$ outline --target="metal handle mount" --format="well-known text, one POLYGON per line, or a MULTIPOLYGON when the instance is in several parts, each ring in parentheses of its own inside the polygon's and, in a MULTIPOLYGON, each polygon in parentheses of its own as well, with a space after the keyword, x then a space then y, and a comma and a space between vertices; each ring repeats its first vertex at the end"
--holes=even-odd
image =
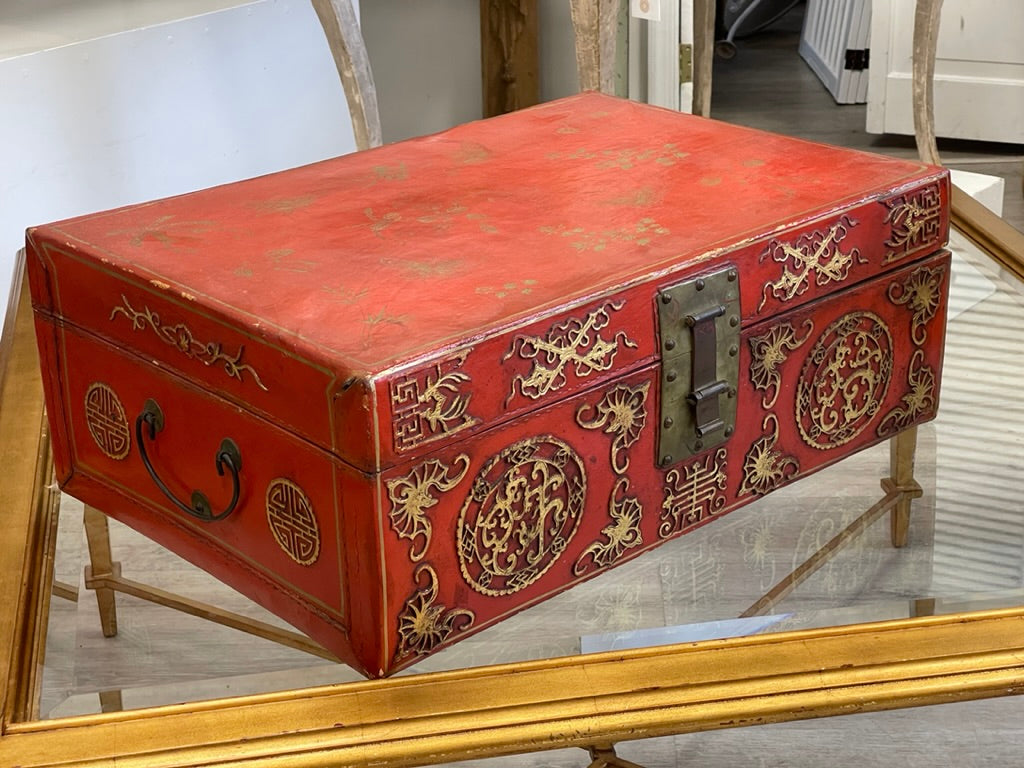
POLYGON ((178 508, 189 515, 206 522, 222 520, 231 514, 236 508, 240 493, 239 473, 242 466, 240 451, 236 444, 229 438, 223 439, 215 457, 215 465, 218 476, 223 476, 226 466, 232 477, 232 496, 230 502, 222 512, 214 514, 209 500, 205 494, 198 490, 192 491, 190 505, 177 498, 160 478, 152 464, 145 447, 146 443, 145 437, 147 433, 149 441, 154 441, 158 433, 163 430, 165 422, 163 412, 155 400, 149 398, 145 403, 135 422, 135 435, 140 454, 144 465, 154 483, 166 497, 178 508))

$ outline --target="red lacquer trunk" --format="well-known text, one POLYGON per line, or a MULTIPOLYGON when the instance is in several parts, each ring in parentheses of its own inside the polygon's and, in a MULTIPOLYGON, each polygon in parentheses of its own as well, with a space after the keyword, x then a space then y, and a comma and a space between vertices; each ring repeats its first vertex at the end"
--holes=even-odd
POLYGON ((942 169, 807 143, 588 93, 439 134, 253 180, 32 229, 28 236, 29 271, 59 479, 64 489, 141 531, 267 606, 369 676, 387 675, 442 647, 793 480, 933 416, 937 405, 948 281, 948 178, 942 169))

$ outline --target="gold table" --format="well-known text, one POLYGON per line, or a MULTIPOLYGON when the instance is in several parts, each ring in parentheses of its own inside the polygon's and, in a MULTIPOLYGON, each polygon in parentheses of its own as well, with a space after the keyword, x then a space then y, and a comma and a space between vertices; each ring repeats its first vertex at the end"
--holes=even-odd
MULTIPOLYGON (((1024 596, 1020 585, 979 578, 950 595, 948 574, 976 563, 1020 565, 1017 530, 1014 511, 988 519, 983 513, 1001 505, 999 487, 1020 498, 1011 446, 1024 435, 1024 404, 1006 396, 995 408, 985 399, 1015 391, 1024 369, 1024 286, 989 258, 965 255, 956 274, 943 400, 938 421, 921 429, 917 476, 926 494, 914 504, 909 544, 894 550, 883 526, 863 527, 788 596, 772 601, 771 614, 723 632, 743 635, 700 640, 710 621, 733 620, 793 567, 827 546, 879 496, 878 479, 889 471, 887 449, 869 451, 702 529, 440 654, 409 675, 381 681, 357 681, 339 665, 210 624, 191 625, 177 612, 122 603, 122 632, 104 641, 91 594, 77 589, 83 550, 59 544, 67 530, 81 530, 49 483, 48 449, 38 367, 26 299, 12 307, 0 358, 5 372, 0 393, 0 595, 0 678, 0 766, 45 767, 419 765, 572 746, 589 749, 594 765, 629 765, 612 751, 617 742, 681 733, 1014 694, 1024 691, 1024 596), (175 668, 181 659, 194 659, 172 686, 146 677, 175 668), (60 676, 92 664, 93 675, 79 691, 60 676), (58 593, 78 600, 52 599, 56 568, 73 574, 58 593), (647 637, 682 639, 674 644, 618 649, 647 637), (981 611, 957 612, 978 605, 1005 606, 981 611)), ((956 220, 971 237, 1010 262, 1021 253, 1021 237, 960 201, 956 220)), ((153 570, 143 543, 115 530, 114 547, 135 546, 124 565, 153 570)), ((215 601, 236 599, 201 580, 195 588, 215 601)))

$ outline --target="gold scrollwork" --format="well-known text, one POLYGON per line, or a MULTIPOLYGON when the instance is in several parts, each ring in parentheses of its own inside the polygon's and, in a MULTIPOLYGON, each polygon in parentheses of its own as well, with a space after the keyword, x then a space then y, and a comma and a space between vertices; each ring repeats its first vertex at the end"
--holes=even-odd
POLYGON ((480 420, 466 413, 472 395, 461 391, 470 378, 461 368, 468 352, 464 352, 457 357, 435 365, 433 371, 417 371, 402 379, 392 382, 391 391, 394 442, 397 451, 407 451, 421 444, 430 442, 452 435, 477 424, 480 420))
POLYGON ((638 346, 622 331, 617 332, 612 339, 606 339, 598 333, 611 323, 610 311, 619 311, 624 305, 624 301, 605 303, 582 319, 571 318, 552 327, 545 338, 517 334, 503 362, 516 355, 525 360, 533 360, 533 366, 529 376, 515 375, 506 404, 518 393, 535 400, 567 384, 566 371, 570 364, 576 377, 581 378, 610 369, 621 344, 634 349, 638 346))
POLYGON ((893 365, 892 340, 888 327, 881 318, 870 312, 851 312, 832 323, 819 338, 806 359, 796 393, 796 421, 802 438, 809 446, 821 450, 833 449, 850 441, 862 431, 879 410, 888 388, 893 365))
POLYGON ((392 505, 389 517, 392 528, 399 537, 410 540, 411 546, 409 557, 414 563, 422 559, 430 544, 432 528, 426 512, 440 501, 431 491, 446 492, 454 488, 465 476, 470 465, 469 457, 463 453, 456 457, 452 466, 447 466, 437 459, 432 459, 418 466, 404 477, 387 481, 388 494, 392 505))
POLYGON ((745 458, 743 479, 737 497, 749 494, 766 494, 776 488, 799 472, 799 463, 795 457, 785 455, 776 450, 779 434, 778 418, 772 413, 768 413, 762 424, 762 430, 769 430, 752 445, 745 458))
POLYGON ((233 356, 224 352, 222 344, 215 342, 203 342, 196 339, 190 329, 183 323, 178 323, 172 326, 163 325, 159 314, 144 306, 140 312, 134 309, 123 294, 122 297, 123 306, 115 306, 110 313, 110 321, 122 314, 130 320, 133 330, 143 330, 148 326, 161 341, 173 347, 190 359, 196 359, 208 366, 220 363, 228 376, 244 382, 243 373, 249 373, 262 390, 268 391, 257 373, 250 365, 241 363, 245 347, 240 345, 237 353, 233 356))
POLYGON ((394 658, 396 662, 411 656, 419 656, 428 654, 449 638, 454 632, 463 632, 471 627, 475 620, 475 613, 466 609, 447 609, 445 605, 435 604, 438 595, 437 574, 431 566, 425 563, 419 565, 414 572, 414 578, 417 588, 406 601, 404 609, 398 616, 398 630, 399 641, 394 658))
POLYGON ((598 429, 603 427, 606 434, 614 435, 611 448, 611 462, 613 471, 620 476, 627 471, 629 466, 629 456, 625 451, 638 440, 646 421, 646 412, 645 405, 650 385, 649 380, 636 387, 619 385, 608 391, 596 406, 585 403, 578 408, 575 421, 582 427, 588 429, 598 429))
POLYGON ((726 502, 725 492, 727 483, 727 454, 725 448, 719 448, 716 452, 685 466, 671 469, 666 475, 665 498, 662 504, 661 521, 659 528, 659 537, 663 539, 686 530, 721 510, 726 502))
POLYGON ((590 567, 601 568, 609 566, 618 560, 626 550, 642 545, 642 534, 640 526, 643 511, 641 503, 636 497, 630 496, 617 497, 628 488, 629 482, 626 477, 618 477, 609 499, 609 515, 613 522, 600 531, 608 540, 593 543, 580 555, 573 567, 573 573, 577 576, 582 576, 590 567))
POLYGON ((908 374, 909 391, 902 398, 902 405, 889 412, 879 425, 877 432, 879 437, 890 437, 908 428, 922 416, 929 415, 934 411, 936 403, 935 395, 936 377, 931 367, 924 365, 924 350, 917 349, 911 359, 908 374))
POLYGON ((867 259, 861 257, 858 249, 854 248, 845 253, 838 246, 858 223, 845 214, 836 223, 826 230, 818 230, 802 235, 792 244, 775 240, 771 241, 758 260, 763 261, 767 258, 784 265, 781 277, 776 282, 770 282, 764 286, 762 299, 756 311, 761 311, 770 296, 784 302, 804 293, 809 286, 812 276, 817 286, 824 286, 831 282, 840 282, 845 280, 853 263, 867 263, 867 259))
POLYGON ((797 333, 789 321, 772 327, 766 334, 750 337, 749 342, 751 349, 751 364, 750 373, 755 388, 765 391, 761 405, 766 409, 772 408, 777 400, 781 376, 779 368, 788 358, 788 353, 797 349, 808 339, 813 329, 813 320, 807 319, 804 324, 806 331, 802 338, 797 338, 797 333))
POLYGON ((457 549, 461 572, 467 584, 481 594, 495 596, 515 593, 535 582, 560 558, 578 529, 586 497, 586 471, 582 458, 567 444, 549 434, 518 441, 490 459, 480 470, 466 499, 457 523, 457 549))
POLYGON ((311 502, 305 493, 296 483, 284 478, 277 478, 268 485, 266 496, 266 508, 268 524, 275 540, 285 553, 296 562, 302 565, 311 565, 319 558, 321 538, 319 527, 311 502))
POLYGON ((887 264, 901 259, 918 249, 929 241, 937 239, 941 222, 941 195, 938 185, 933 184, 904 195, 900 195, 883 203, 888 209, 883 223, 891 225, 891 234, 885 245, 890 249, 883 262, 887 264))
POLYGON ((894 304, 907 306, 913 313, 911 337, 917 346, 923 346, 927 337, 926 324, 934 317, 939 307, 941 299, 940 287, 945 274, 945 268, 941 266, 934 269, 922 266, 916 270, 902 283, 891 283, 888 289, 888 297, 894 304))
POLYGON ((593 251, 598 252, 604 251, 610 243, 619 242, 645 247, 658 237, 670 234, 670 230, 648 216, 640 219, 630 226, 624 226, 613 229, 589 230, 579 226, 569 227, 565 225, 541 226, 538 231, 543 234, 556 236, 567 239, 574 250, 581 252, 593 251))
POLYGON ((85 398, 85 418, 89 433, 101 451, 110 458, 117 460, 123 459, 128 455, 131 445, 131 430, 127 420, 124 408, 118 397, 112 388, 102 382, 95 382, 88 388, 85 398))

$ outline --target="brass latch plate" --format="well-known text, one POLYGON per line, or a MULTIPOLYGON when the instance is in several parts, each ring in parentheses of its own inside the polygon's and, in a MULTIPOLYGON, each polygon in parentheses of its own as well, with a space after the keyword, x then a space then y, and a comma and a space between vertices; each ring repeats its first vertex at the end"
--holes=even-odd
POLYGON ((662 357, 658 460, 663 467, 724 443, 735 428, 741 319, 739 301, 739 282, 737 268, 729 266, 715 272, 699 276, 660 290, 657 299, 662 357))

